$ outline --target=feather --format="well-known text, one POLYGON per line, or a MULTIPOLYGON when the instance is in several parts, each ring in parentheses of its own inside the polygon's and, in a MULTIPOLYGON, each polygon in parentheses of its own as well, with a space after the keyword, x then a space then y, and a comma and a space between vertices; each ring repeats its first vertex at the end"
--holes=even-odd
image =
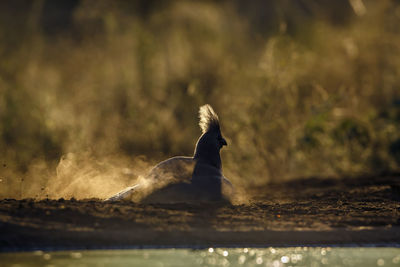
POLYGON ((233 190, 232 184, 222 175, 222 166, 220 154, 220 149, 227 144, 221 134, 219 120, 218 116, 209 104, 200 107, 199 112, 199 125, 203 133, 197 141, 193 157, 186 157, 180 156, 171 158, 156 165, 144 179, 140 184, 123 190, 107 200, 112 201, 127 199, 133 199, 138 195, 141 203, 163 203, 186 202, 211 201, 224 199, 232 194, 233 190))
POLYGON ((201 129, 203 134, 209 131, 216 130, 220 131, 218 130, 220 129, 219 120, 218 116, 210 105, 206 104, 206 105, 201 106, 199 110, 199 119, 200 117, 199 125, 201 129))
POLYGON ((136 185, 129 187, 128 187, 121 191, 109 198, 104 201, 115 201, 122 200, 128 196, 132 195, 132 193, 140 187, 140 184, 136 184, 136 185))

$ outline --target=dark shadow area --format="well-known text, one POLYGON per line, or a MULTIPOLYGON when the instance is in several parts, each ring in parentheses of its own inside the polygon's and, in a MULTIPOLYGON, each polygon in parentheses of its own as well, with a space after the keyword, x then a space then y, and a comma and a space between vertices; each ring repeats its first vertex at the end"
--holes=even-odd
POLYGON ((399 198, 399 174, 389 174, 380 176, 338 179, 304 179, 254 188, 252 193, 254 197, 246 204, 212 203, 139 204, 131 202, 116 202, 106 203, 99 200, 78 201, 74 200, 0 200, 0 251, 43 249, 59 249, 102 248, 142 246, 205 247, 212 246, 266 246, 291 245, 300 246, 317 244, 322 245, 370 244, 379 245, 397 244, 400 240, 400 217, 398 212, 399 198))

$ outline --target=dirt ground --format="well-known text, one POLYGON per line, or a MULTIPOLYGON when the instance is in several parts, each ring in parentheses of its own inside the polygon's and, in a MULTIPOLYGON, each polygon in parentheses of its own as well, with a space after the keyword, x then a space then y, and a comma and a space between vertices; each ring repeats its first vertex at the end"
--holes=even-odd
POLYGON ((378 245, 400 246, 400 174, 378 176, 342 179, 317 179, 312 178, 268 185, 250 190, 249 193, 253 196, 248 204, 232 205, 228 204, 200 204, 196 205, 180 204, 155 204, 147 205, 128 202, 105 203, 98 200, 45 200, 41 201, 5 199, 0 201, 0 251, 79 249, 148 247, 186 247, 281 246, 324 245, 378 245))

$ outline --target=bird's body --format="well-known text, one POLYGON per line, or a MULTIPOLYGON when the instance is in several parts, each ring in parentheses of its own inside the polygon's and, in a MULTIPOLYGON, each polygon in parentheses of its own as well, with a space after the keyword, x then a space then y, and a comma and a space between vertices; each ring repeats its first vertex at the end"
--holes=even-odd
POLYGON ((218 116, 209 105, 205 105, 200 108, 200 126, 203 132, 196 145, 193 157, 186 157, 180 156, 171 158, 161 162, 151 169, 148 175, 138 184, 127 188, 107 199, 109 201, 136 199, 135 196, 139 196, 141 202, 146 203, 165 203, 188 202, 211 201, 218 201, 226 199, 233 191, 232 184, 222 175, 222 165, 220 155, 220 149, 227 144, 221 134, 218 116))

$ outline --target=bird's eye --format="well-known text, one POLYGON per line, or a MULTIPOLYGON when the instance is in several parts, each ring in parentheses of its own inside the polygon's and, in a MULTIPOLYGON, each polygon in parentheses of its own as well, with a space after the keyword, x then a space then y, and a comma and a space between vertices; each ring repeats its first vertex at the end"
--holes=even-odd
POLYGON ((224 146, 228 145, 227 144, 226 140, 221 136, 218 136, 218 139, 217 139, 221 147, 224 146))

